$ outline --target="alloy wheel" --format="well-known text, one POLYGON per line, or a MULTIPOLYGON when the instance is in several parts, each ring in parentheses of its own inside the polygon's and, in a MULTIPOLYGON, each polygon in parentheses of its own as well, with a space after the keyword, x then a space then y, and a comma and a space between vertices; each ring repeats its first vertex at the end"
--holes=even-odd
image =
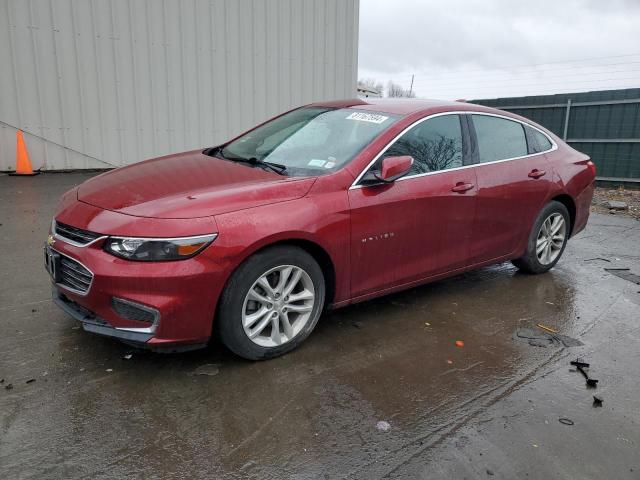
POLYGON ((541 226, 536 242, 536 254, 539 262, 543 265, 548 265, 554 262, 560 254, 565 241, 567 232, 565 219, 561 214, 556 212, 547 217, 541 226))
POLYGON ((242 323, 244 331, 248 338, 257 345, 264 347, 277 347, 290 341, 297 336, 310 321, 315 302, 315 290, 311 278, 302 268, 292 265, 283 265, 271 269, 260 276, 252 285, 245 297, 242 312, 242 323))

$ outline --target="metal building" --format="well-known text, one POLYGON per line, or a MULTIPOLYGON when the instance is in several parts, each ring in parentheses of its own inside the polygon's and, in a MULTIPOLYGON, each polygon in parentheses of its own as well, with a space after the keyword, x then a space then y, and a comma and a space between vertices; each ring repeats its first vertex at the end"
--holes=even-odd
POLYGON ((17 128, 22 129, 35 170, 102 168, 127 164, 151 157, 213 145, 289 108, 314 101, 354 97, 356 93, 359 0, 0 0, 0 171, 14 169, 17 128))
POLYGON ((471 102, 506 110, 527 117, 552 131, 578 150, 588 154, 596 164, 598 179, 606 181, 640 182, 640 88, 525 97, 476 100, 471 102))

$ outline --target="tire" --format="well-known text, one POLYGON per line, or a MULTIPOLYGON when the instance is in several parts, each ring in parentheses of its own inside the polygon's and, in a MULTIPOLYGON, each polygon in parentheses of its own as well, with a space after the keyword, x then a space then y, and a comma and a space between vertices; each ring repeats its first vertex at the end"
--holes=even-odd
POLYGON ((301 248, 290 246, 275 246, 256 253, 243 262, 231 276, 221 296, 218 310, 217 327, 221 340, 232 352, 248 360, 261 360, 277 357, 294 349, 302 343, 313 330, 323 310, 326 290, 322 270, 314 258, 301 248), (297 276, 297 282, 289 294, 286 293, 297 276), (286 277, 287 281, 282 286, 279 282, 286 277))
POLYGON ((529 236, 527 248, 523 256, 518 259, 511 261, 517 268, 526 273, 537 274, 543 273, 553 268, 564 252, 570 233, 570 217, 567 209, 561 202, 551 201, 540 211, 529 236), (550 227, 554 230, 559 229, 556 235, 548 235, 550 227))

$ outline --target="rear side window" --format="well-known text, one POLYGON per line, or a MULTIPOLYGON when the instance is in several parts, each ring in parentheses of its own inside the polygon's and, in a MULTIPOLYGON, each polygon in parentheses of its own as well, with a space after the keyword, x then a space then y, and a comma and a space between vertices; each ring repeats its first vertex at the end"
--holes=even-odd
POLYGON ((480 162, 483 163, 524 156, 528 154, 526 138, 522 124, 518 122, 496 117, 481 115, 472 115, 478 146, 480 162))
POLYGON ((551 149, 553 145, 546 135, 535 129, 528 126, 525 126, 529 148, 529 153, 532 154, 539 153, 547 151, 551 149))
POLYGON ((462 131, 459 115, 452 114, 439 116, 426 120, 412 128, 401 137, 384 153, 384 157, 409 155, 415 160, 409 175, 425 173, 459 167, 463 166, 462 141, 462 131))

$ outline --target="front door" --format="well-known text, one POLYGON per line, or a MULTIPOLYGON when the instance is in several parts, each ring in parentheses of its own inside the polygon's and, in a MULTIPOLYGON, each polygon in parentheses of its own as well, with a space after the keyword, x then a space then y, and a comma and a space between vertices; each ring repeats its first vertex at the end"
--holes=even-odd
POLYGON ((382 153, 371 168, 379 168, 382 158, 387 156, 408 155, 414 157, 414 165, 408 175, 390 184, 367 186, 357 184, 348 191, 351 211, 351 230, 352 269, 351 284, 352 296, 356 297, 404 284, 463 266, 468 262, 470 241, 475 210, 476 179, 474 167, 466 167, 468 157, 460 117, 454 113, 430 118, 415 125, 382 153))

